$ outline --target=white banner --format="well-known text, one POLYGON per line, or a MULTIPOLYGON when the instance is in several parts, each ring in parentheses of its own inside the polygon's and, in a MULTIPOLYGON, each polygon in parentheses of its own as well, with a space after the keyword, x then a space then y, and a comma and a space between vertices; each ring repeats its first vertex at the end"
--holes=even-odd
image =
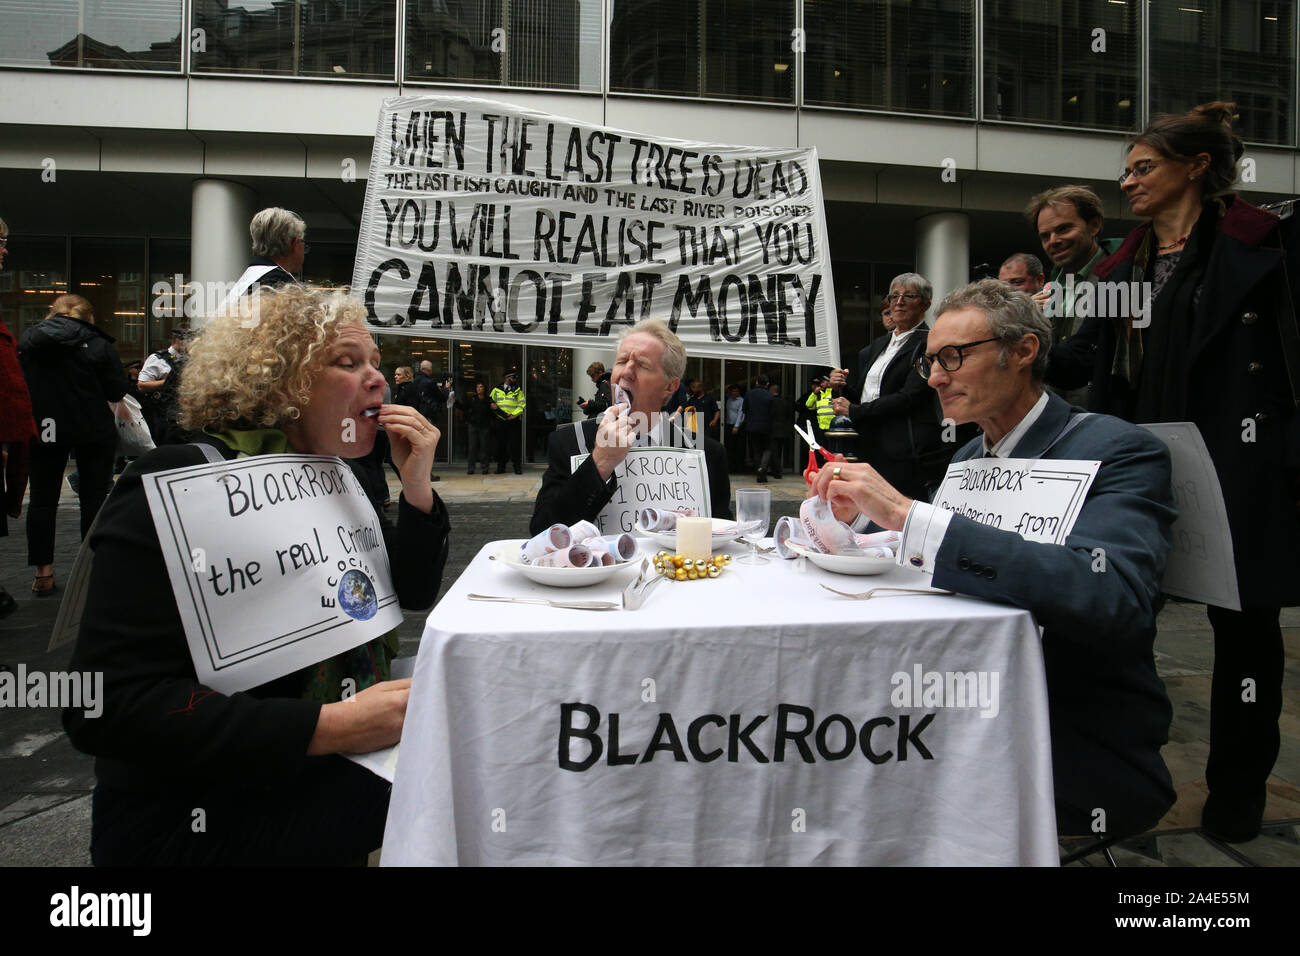
POLYGON ((815 364, 839 364, 835 302, 816 149, 726 146, 639 135, 483 99, 428 95, 385 99, 374 142, 352 286, 366 304, 372 329, 388 333, 609 350, 621 329, 645 318, 663 318, 683 340, 690 355, 815 364))
POLYGON ((1142 425, 1162 440, 1170 450, 1173 499, 1180 513, 1172 526, 1172 544, 1161 589, 1165 593, 1234 610, 1241 610, 1232 539, 1217 473, 1198 428, 1194 423, 1157 423, 1142 425))
POLYGON ((146 492, 199 682, 227 695, 252 688, 365 643, 398 626, 402 620, 379 519, 348 466, 337 458, 290 454, 258 456, 164 471, 144 476, 146 492))
MULTIPOLYGON (((637 514, 645 508, 692 509, 702 516, 711 517, 711 504, 703 449, 650 446, 630 449, 626 459, 615 468, 614 473, 617 483, 614 493, 595 520, 603 535, 635 531, 637 514)), ((584 454, 571 455, 571 471, 575 472, 588 456, 584 454)))
POLYGON ((999 529, 1014 531, 1029 541, 1063 544, 1072 529, 1100 465, 1100 461, 976 458, 951 464, 933 500, 933 505, 999 529))

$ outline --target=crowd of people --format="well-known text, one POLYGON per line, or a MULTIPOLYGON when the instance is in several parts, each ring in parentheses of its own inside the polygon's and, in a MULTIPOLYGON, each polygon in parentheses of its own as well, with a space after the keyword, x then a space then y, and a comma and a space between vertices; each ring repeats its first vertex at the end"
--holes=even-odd
MULTIPOLYGON (((884 331, 846 368, 815 370, 804 393, 793 399, 764 373, 713 396, 699 378, 686 380, 687 350, 665 323, 650 318, 624 331, 610 371, 597 361, 586 370, 596 392, 578 403, 587 418, 553 432, 530 531, 602 517, 619 488, 620 468, 642 444, 700 446, 714 515, 729 515, 732 477, 751 468, 757 483, 783 478, 797 420, 821 437, 839 427, 857 433, 853 460, 820 471, 812 488, 849 525, 901 532, 899 560, 933 574, 934 586, 1029 608, 1043 627, 1058 821, 1062 834, 1088 834, 1103 807, 1111 835, 1151 828, 1175 800, 1161 752, 1173 715, 1152 651, 1174 518, 1169 453, 1140 423, 1195 422, 1220 477, 1242 609, 1208 608, 1215 646, 1205 831, 1229 842, 1257 834, 1279 745, 1283 650, 1279 611, 1300 601, 1300 349, 1295 308, 1299 239, 1289 217, 1255 207, 1231 191, 1242 150, 1228 103, 1157 118, 1131 142, 1118 183, 1141 224, 1126 237, 1103 237, 1102 200, 1087 186, 1059 186, 1033 197, 1024 214, 1050 267, 1033 251, 1008 254, 997 275, 951 292, 935 305, 932 283, 913 271, 895 276, 880 307, 884 331), (928 504, 950 463, 982 456, 1099 461, 1101 465, 1065 544, 1041 545, 928 504), (1123 310, 1099 308, 1109 284, 1150 290, 1125 297, 1123 310), (1106 554, 1106 574, 1094 567, 1098 547, 1106 554)), ((193 340, 179 329, 167 348, 125 368, 82 297, 64 296, 18 341, 0 324, 6 513, 16 517, 29 474, 28 551, 36 595, 53 592, 54 510, 69 454, 78 462, 82 531, 96 554, 74 667, 105 671, 108 693, 102 720, 64 716, 73 744, 97 756, 93 851, 97 863, 215 860, 353 861, 380 842, 388 790, 336 754, 382 748, 400 737, 408 683, 388 680, 393 636, 242 695, 211 694, 196 682, 143 489, 142 475, 199 461, 199 444, 226 458, 292 450, 347 458, 382 516, 389 503, 385 462, 402 486, 396 521, 382 520, 402 607, 428 608, 438 591, 451 517, 432 488, 434 457, 449 408, 463 413, 469 434, 468 473, 522 469, 519 425, 526 403, 517 372, 456 388, 427 361, 397 368, 390 388, 357 300, 297 284, 307 246, 302 218, 270 208, 252 220, 253 260, 232 295, 257 303, 259 322, 218 316, 193 340), (134 395, 158 447, 111 482, 117 445, 111 404, 134 395), (201 801, 230 820, 225 842, 189 840, 189 809, 201 801), (337 437, 340 413, 365 424, 349 442, 337 437), (363 691, 340 707, 337 684, 346 675, 363 691)), ((0 220, 0 267, 9 233, 0 220)))

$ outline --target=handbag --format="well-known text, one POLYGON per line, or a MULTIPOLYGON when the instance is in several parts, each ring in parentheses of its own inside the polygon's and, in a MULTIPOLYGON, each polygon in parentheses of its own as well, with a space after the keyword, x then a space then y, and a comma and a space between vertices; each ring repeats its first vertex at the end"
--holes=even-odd
POLYGON ((117 428, 118 438, 117 455, 124 457, 137 457, 156 448, 145 421, 139 401, 130 395, 124 395, 119 403, 110 403, 114 411, 114 420, 117 428))

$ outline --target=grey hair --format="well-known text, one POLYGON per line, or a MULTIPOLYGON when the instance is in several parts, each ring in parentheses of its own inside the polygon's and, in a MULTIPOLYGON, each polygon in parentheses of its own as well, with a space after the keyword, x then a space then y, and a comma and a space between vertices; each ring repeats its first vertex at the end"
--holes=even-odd
POLYGON ((645 319, 624 330, 618 338, 619 344, 631 334, 647 334, 657 339, 664 346, 661 367, 665 375, 670 379, 680 379, 685 373, 687 361, 686 351, 683 343, 661 319, 645 319))
POLYGON ((933 286, 926 278, 916 273, 904 273, 894 277, 890 283, 890 289, 897 285, 902 286, 911 291, 920 292, 927 306, 933 301, 933 286))
POLYGON ((294 240, 305 238, 305 221, 294 212, 278 207, 269 207, 256 213, 250 223, 249 228, 253 254, 273 258, 288 256, 294 240))
POLYGON ((1027 253, 1014 253, 1002 263, 1000 269, 1016 263, 1023 263, 1030 278, 1037 278, 1044 275, 1044 269, 1040 260, 1034 255, 1027 253))
POLYGON ((1017 290, 996 279, 984 279, 955 290, 944 298, 936 311, 936 315, 965 308, 975 308, 984 313, 990 328, 990 335, 999 341, 998 368, 1007 368, 1009 350, 1020 343, 1024 336, 1032 334, 1038 338, 1039 349, 1030 370, 1032 382, 1041 382, 1045 376, 1052 337, 1052 327, 1042 311, 1028 294, 1017 290))

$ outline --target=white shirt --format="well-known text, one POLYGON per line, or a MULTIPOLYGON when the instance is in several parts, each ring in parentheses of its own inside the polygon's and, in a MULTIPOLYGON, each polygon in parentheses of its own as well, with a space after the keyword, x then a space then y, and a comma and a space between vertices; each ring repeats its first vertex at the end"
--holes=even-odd
MULTIPOLYGON (((167 361, 159 357, 156 353, 152 353, 144 362, 138 375, 138 382, 151 382, 165 378, 172 371, 172 365, 167 361)), ((174 359, 177 355, 174 349, 169 346, 167 353, 168 357, 174 359)))
MULTIPOLYGON (((924 502, 915 501, 909 511, 899 544, 897 562, 933 574, 937 553, 941 546, 953 513, 924 502)), ((1044 392, 1016 426, 990 448, 986 435, 982 440, 985 457, 1009 458, 1026 433, 1041 415, 1048 402, 1048 394, 1044 392)))
POLYGON ((903 333, 893 332, 886 348, 872 365, 865 378, 860 400, 863 404, 877 400, 880 396, 882 379, 887 368, 897 354, 904 346, 911 335, 925 323, 918 323, 918 325, 903 333))

